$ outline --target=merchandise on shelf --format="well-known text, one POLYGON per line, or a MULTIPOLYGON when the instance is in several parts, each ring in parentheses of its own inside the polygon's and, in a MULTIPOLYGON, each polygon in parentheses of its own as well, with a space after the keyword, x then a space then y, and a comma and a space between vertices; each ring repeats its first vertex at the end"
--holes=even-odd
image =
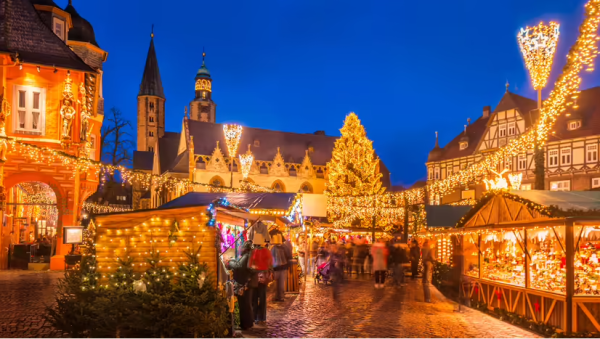
POLYGON ((600 254, 600 227, 596 226, 588 226, 584 227, 575 227, 575 237, 574 272, 574 287, 576 295, 600 295, 600 266, 599 262, 600 254))
POLYGON ((542 229, 527 230, 528 244, 527 242, 528 251, 531 257, 529 265, 530 288, 557 293, 566 293, 566 281, 567 277, 566 268, 566 254, 564 248, 564 227, 549 227, 542 229))
POLYGON ((506 231, 492 232, 482 235, 481 242, 481 278, 519 286, 525 286, 525 255, 523 252, 521 240, 524 232, 507 230, 506 231))

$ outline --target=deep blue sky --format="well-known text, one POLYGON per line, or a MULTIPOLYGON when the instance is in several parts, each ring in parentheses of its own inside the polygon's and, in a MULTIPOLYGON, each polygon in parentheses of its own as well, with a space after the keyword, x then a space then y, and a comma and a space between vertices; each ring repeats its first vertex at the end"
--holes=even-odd
MULTIPOLYGON (((557 20, 561 25, 561 37, 551 80, 555 79, 564 64, 566 53, 575 40, 583 15, 584 0, 516 0, 342 1, 305 0, 299 1, 263 0, 259 1, 139 0, 112 0, 94 1, 72 0, 79 13, 94 25, 98 44, 110 54, 105 65, 104 95, 106 112, 112 106, 118 107, 135 123, 137 96, 150 40, 150 27, 155 23, 155 42, 167 104, 167 131, 180 131, 184 108, 194 96, 194 77, 201 64, 203 46, 207 53, 206 63, 213 77, 213 99, 217 102, 217 122, 236 122, 246 126, 304 133, 325 130, 328 135, 338 135, 346 114, 353 110, 360 117, 376 150, 391 171, 393 184, 409 184, 426 176, 424 163, 434 143, 434 131, 439 131, 442 146, 461 132, 467 118, 478 119, 484 105, 496 106, 505 91, 505 82, 509 80, 511 91, 534 98, 516 40, 519 27, 536 24, 541 20, 557 20)), ((584 76, 583 89, 600 85, 598 73, 584 76)), ((68 0, 54 0, 63 8, 68 0)))

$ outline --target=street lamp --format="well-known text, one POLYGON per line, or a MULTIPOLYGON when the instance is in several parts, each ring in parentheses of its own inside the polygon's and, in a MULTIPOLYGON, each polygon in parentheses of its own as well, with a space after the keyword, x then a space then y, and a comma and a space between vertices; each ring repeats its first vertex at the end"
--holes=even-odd
POLYGON ((229 156, 231 160, 230 159, 231 182, 231 187, 233 187, 233 161, 236 156, 239 145, 242 132, 242 126, 235 124, 224 124, 223 127, 224 134, 229 156))

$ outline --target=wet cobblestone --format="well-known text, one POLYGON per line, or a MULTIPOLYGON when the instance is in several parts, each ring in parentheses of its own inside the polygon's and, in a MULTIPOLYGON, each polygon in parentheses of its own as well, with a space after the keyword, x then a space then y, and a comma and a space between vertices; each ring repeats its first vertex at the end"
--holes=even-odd
MULTIPOLYGON (((432 304, 424 303, 422 290, 419 279, 402 288, 389 286, 384 289, 374 289, 372 281, 365 279, 351 279, 340 287, 337 304, 332 301, 332 286, 316 285, 310 280, 301 286, 301 293, 294 295, 288 295, 285 302, 269 302, 266 328, 257 328, 244 332, 244 337, 479 337, 483 338, 506 337, 537 337, 532 333, 493 318, 477 311, 464 307, 461 313, 455 312, 456 304, 447 301, 438 291, 432 290, 432 304)), ((64 274, 56 272, 3 271, 0 274, 0 337, 59 337, 64 336, 44 320, 43 315, 46 306, 53 303, 57 280, 64 274)))

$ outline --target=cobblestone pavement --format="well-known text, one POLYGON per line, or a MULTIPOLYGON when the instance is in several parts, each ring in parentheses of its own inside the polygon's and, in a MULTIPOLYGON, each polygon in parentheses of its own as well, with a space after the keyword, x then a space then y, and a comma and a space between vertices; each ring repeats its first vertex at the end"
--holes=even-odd
POLYGON ((508 337, 538 337, 533 333, 513 326, 477 311, 463 307, 461 313, 455 312, 457 305, 447 300, 432 287, 432 304, 424 303, 422 287, 419 280, 409 281, 406 287, 387 286, 383 289, 374 289, 372 281, 352 279, 340 287, 338 301, 333 303, 332 286, 315 285, 310 279, 301 289, 301 293, 296 296, 289 295, 283 303, 269 303, 266 328, 255 328, 244 332, 244 337, 385 337, 478 337, 483 338, 508 337))
MULTIPOLYGON (((432 290, 432 304, 424 303, 422 289, 418 279, 401 288, 388 286, 384 289, 374 290, 372 281, 352 279, 340 287, 337 304, 332 302, 332 286, 315 285, 311 280, 301 286, 301 293, 297 295, 288 295, 285 302, 280 303, 270 302, 268 309, 268 327, 260 329, 256 328, 244 333, 245 337, 462 337, 537 337, 532 333, 513 326, 474 310, 464 307, 461 313, 454 312, 456 305, 446 300, 438 291, 432 290)), ((0 337, 61 337, 62 333, 56 330, 44 320, 43 315, 46 305, 53 303, 57 280, 63 276, 60 272, 6 271, 0 271, 0 337)))
POLYGON ((0 338, 15 337, 61 337, 62 333, 56 330, 44 320, 45 307, 53 303, 54 299, 57 280, 63 276, 63 272, 48 272, 12 270, 10 271, 0 271, 0 338))

